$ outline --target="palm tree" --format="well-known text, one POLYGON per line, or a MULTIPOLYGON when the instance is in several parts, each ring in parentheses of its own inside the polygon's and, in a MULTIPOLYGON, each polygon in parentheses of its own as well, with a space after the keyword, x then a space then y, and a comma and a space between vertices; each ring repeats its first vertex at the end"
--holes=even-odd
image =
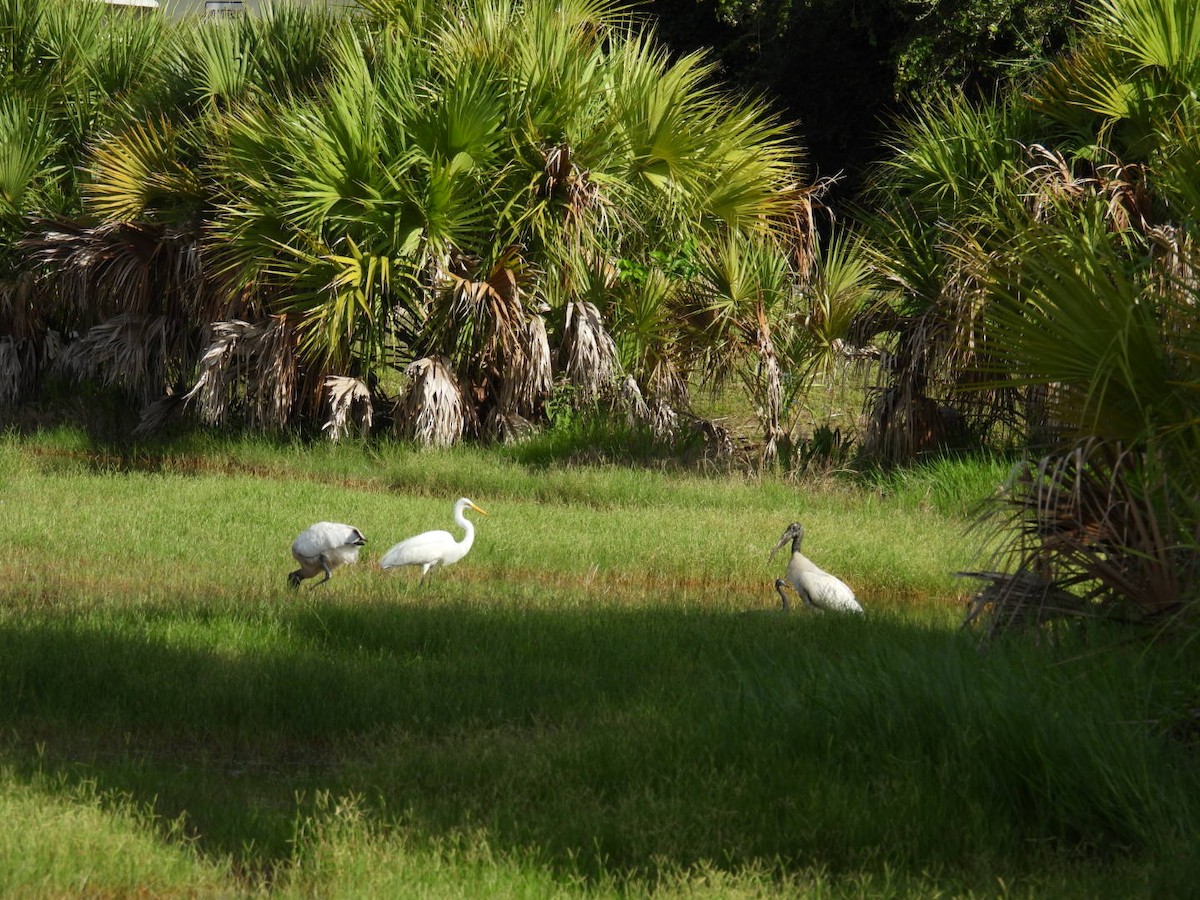
POLYGON ((1196 598, 1192 586, 1200 557, 1196 524, 1200 519, 1200 394, 1195 361, 1200 350, 1200 335, 1194 323, 1197 294, 1194 250, 1185 259, 1154 255, 1150 246, 1122 239, 1103 227, 1108 204, 1098 197, 1091 203, 1093 227, 1080 233, 1036 223, 1014 235, 994 261, 995 283, 987 318, 998 376, 1019 385, 1044 386, 1057 439, 1050 452, 1031 457, 1016 470, 997 520, 1007 538, 984 574, 990 586, 976 598, 976 612, 985 612, 992 629, 1068 613, 1107 611, 1153 618, 1191 611, 1196 598))
POLYGON ((731 231, 724 242, 703 252, 699 262, 699 272, 691 292, 689 318, 691 330, 700 336, 692 344, 703 353, 700 363, 712 385, 718 385, 735 373, 740 375, 754 401, 763 432, 762 465, 773 466, 781 450, 786 454, 790 449, 788 431, 782 426, 782 373, 773 330, 794 300, 789 268, 779 248, 731 231))
POLYGON ((1029 96, 1040 112, 1069 129, 1059 145, 1032 148, 1037 163, 1022 173, 1024 205, 995 220, 987 238, 960 244, 954 254, 979 274, 987 301, 983 316, 989 361, 981 370, 993 382, 1040 395, 1051 440, 1017 470, 998 519, 1006 537, 972 609, 994 630, 1068 614, 1111 612, 1158 622, 1167 616, 1194 620, 1200 510, 1200 408, 1196 362, 1200 336, 1196 326, 1197 283, 1195 162, 1200 122, 1197 100, 1200 23, 1194 5, 1170 0, 1101 0, 1093 6, 1087 40, 1045 74, 1029 96))
POLYGON ((540 416, 558 373, 611 397, 620 376, 631 375, 658 410, 686 402, 687 362, 701 357, 676 319, 693 273, 669 265, 636 288, 613 277, 624 261, 643 268, 675 255, 683 233, 699 252, 742 237, 780 246, 788 265, 802 268, 812 251, 809 199, 787 133, 761 104, 733 97, 716 87, 713 66, 699 55, 672 60, 628 10, 605 0, 433 4, 369 0, 353 18, 281 8, 244 19, 137 26, 69 10, 55 0, 0 8, 16 34, 47 50, 40 56, 14 50, 5 84, 18 84, 51 124, 47 143, 16 135, 33 169, 10 179, 37 182, 12 227, 28 232, 12 279, 52 300, 37 306, 86 336, 71 352, 71 372, 125 386, 147 402, 147 427, 184 402, 215 423, 235 414, 257 428, 327 420, 330 433, 344 433, 347 409, 393 403, 408 434, 433 434, 404 419, 415 390, 458 391, 462 428, 439 416, 455 434, 514 433, 540 416), (73 28, 94 51, 74 59, 53 50, 73 28), (58 59, 60 83, 90 86, 78 96, 56 87, 33 62, 58 59))
POLYGON ((853 326, 858 344, 881 343, 887 351, 869 413, 865 450, 877 460, 894 464, 939 446, 945 429, 941 408, 949 403, 961 408, 973 432, 983 439, 997 423, 1012 425, 1018 398, 1005 389, 978 390, 978 371, 987 361, 982 317, 986 302, 980 275, 970 257, 955 252, 954 248, 986 241, 1006 218, 1023 210, 1023 174, 1030 164, 1025 146, 1034 144, 1043 122, 1016 98, 975 105, 958 96, 931 102, 898 126, 893 156, 876 168, 868 196, 869 210, 862 214, 876 271, 887 289, 853 326))

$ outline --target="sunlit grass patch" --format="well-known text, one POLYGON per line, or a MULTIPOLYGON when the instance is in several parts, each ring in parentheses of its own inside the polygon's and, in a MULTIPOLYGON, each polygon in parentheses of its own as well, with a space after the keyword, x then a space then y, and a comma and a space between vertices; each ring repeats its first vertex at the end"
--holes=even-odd
POLYGON ((187 840, 181 822, 158 822, 146 808, 125 797, 100 794, 94 782, 35 774, 32 778, 19 776, 6 766, 0 766, 0 875, 0 891, 7 896, 123 896, 135 894, 217 896, 234 888, 230 861, 206 857, 187 840))

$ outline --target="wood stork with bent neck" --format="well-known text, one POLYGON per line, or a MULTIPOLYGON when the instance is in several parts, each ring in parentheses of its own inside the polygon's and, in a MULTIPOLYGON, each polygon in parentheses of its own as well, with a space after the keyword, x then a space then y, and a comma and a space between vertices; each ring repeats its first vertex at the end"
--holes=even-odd
POLYGON ((302 579, 310 578, 324 571, 324 578, 315 584, 324 584, 330 580, 333 570, 343 565, 355 563, 360 549, 367 541, 359 529, 345 524, 329 522, 317 522, 295 538, 291 547, 292 555, 300 565, 299 569, 289 574, 288 580, 291 587, 298 587, 302 579))
POLYGON ((822 570, 801 553, 800 546, 805 533, 802 524, 792 523, 783 534, 779 542, 769 555, 771 559, 790 540, 792 544, 792 551, 786 572, 786 579, 776 579, 775 586, 785 611, 789 610, 789 602, 784 589, 789 585, 798 593, 804 603, 815 610, 862 614, 863 610, 850 587, 835 576, 822 570))

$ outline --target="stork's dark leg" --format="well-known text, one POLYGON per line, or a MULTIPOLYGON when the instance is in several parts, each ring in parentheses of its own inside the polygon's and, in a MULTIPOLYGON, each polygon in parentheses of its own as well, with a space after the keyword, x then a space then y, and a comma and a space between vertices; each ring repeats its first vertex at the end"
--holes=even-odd
POLYGON ((783 611, 787 613, 790 609, 790 604, 785 592, 786 582, 782 579, 776 579, 775 584, 775 588, 780 597, 783 611))
POLYGON ((315 583, 313 587, 327 583, 330 579, 332 574, 332 570, 326 560, 322 557, 321 564, 326 576, 320 581, 315 583))

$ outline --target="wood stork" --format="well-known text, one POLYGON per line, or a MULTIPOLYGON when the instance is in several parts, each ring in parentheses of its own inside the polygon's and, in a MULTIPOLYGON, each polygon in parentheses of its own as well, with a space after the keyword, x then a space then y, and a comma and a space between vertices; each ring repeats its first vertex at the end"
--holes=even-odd
POLYGON ((464 511, 469 508, 483 515, 489 514, 468 498, 464 497, 457 500, 454 506, 454 519, 465 532, 463 539, 457 542, 449 532, 442 530, 428 531, 409 538, 391 547, 380 559, 380 567, 386 569, 403 566, 421 566, 421 578, 422 582, 430 570, 437 565, 450 565, 462 559, 471 548, 474 540, 474 525, 464 516, 464 511))
POLYGON ((291 546, 292 555, 300 565, 299 569, 289 574, 288 581, 293 588, 297 588, 302 580, 324 572, 324 578, 316 584, 324 584, 330 580, 333 570, 342 565, 356 563, 360 547, 367 541, 359 529, 349 525, 322 521, 314 524, 297 536, 291 546))
POLYGON ((801 542, 804 536, 804 527, 798 523, 793 523, 787 529, 770 555, 771 559, 790 540, 792 544, 792 551, 786 572, 786 579, 777 579, 775 585, 785 611, 790 608, 785 588, 789 584, 799 595, 805 604, 817 610, 837 612, 862 614, 863 610, 850 587, 836 577, 822 570, 800 552, 801 542))

